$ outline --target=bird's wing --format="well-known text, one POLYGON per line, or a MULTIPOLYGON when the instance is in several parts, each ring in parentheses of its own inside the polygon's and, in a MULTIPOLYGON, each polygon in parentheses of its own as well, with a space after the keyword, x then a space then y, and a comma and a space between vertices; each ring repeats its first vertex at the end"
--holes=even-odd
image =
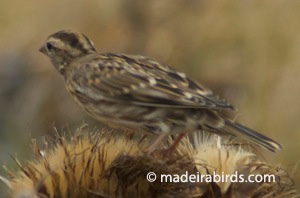
POLYGON ((221 109, 233 110, 233 108, 229 103, 215 95, 209 90, 187 77, 183 73, 177 72, 169 67, 160 65, 159 63, 152 59, 141 56, 134 56, 110 54, 102 54, 97 56, 93 59, 80 64, 72 72, 70 76, 69 84, 90 99, 96 101, 102 99, 135 105, 159 107, 188 108, 198 108, 221 109))

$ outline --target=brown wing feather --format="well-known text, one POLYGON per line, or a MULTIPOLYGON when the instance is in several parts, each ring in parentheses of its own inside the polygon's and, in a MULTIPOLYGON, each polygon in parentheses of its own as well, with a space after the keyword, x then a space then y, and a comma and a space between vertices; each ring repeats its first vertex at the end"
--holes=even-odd
POLYGON ((233 107, 229 103, 212 94, 210 90, 204 88, 196 82, 186 77, 185 74, 177 72, 169 67, 161 65, 154 60, 141 56, 131 56, 111 54, 99 54, 94 57, 94 61, 82 62, 72 72, 72 82, 77 84, 71 86, 83 88, 88 96, 95 99, 99 98, 103 99, 136 105, 160 107, 191 108, 227 109, 232 111, 233 107))

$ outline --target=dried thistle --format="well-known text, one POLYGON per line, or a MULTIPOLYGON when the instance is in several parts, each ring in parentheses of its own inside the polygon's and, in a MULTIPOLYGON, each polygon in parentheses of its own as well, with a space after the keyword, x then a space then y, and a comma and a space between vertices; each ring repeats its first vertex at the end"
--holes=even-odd
POLYGON ((211 174, 214 172, 219 175, 231 175, 235 174, 239 175, 243 175, 245 180, 250 174, 257 175, 274 175, 275 179, 275 182, 255 182, 251 183, 247 182, 232 182, 229 180, 226 182, 219 182, 207 184, 210 188, 206 186, 206 188, 198 188, 198 195, 205 197, 219 197, 216 195, 221 195, 227 197, 257 197, 261 198, 270 197, 300 197, 299 190, 293 187, 294 183, 290 176, 284 169, 279 166, 273 166, 261 160, 250 150, 248 145, 237 144, 231 139, 221 138, 218 136, 203 132, 204 133, 194 133, 192 139, 194 143, 193 147, 187 138, 178 148, 179 153, 184 156, 188 155, 192 158, 197 167, 197 170, 202 174, 211 174))
POLYGON ((159 150, 148 156, 145 151, 149 144, 145 141, 131 139, 124 135, 116 136, 110 131, 102 130, 94 133, 82 128, 68 142, 64 137, 58 136, 53 146, 46 146, 41 150, 33 140, 33 149, 37 159, 20 166, 21 170, 18 174, 11 175, 9 179, 0 178, 7 184, 13 198, 40 198, 72 198, 103 197, 141 197, 145 198, 156 197, 236 197, 299 197, 299 193, 293 186, 292 180, 284 170, 261 161, 248 149, 241 146, 233 146, 231 140, 221 139, 217 136, 212 136, 204 133, 201 137, 195 134, 193 138, 186 138, 179 145, 174 153, 167 155, 159 150), (211 174, 214 170, 218 173, 231 174, 235 172, 246 175, 253 174, 274 174, 277 182, 271 183, 263 182, 259 183, 199 182, 194 183, 190 182, 174 182, 162 183, 159 179, 151 183, 146 180, 147 172, 155 172, 158 178, 161 174, 180 175, 187 173, 192 174, 211 174))

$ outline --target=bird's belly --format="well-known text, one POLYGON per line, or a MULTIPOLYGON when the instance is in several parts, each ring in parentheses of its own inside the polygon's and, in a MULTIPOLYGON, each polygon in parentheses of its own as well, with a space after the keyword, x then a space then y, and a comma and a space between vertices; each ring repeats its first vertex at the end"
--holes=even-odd
POLYGON ((204 124, 210 125, 211 121, 216 121, 217 117, 211 116, 211 111, 204 110, 172 108, 167 108, 153 107, 133 105, 102 100, 95 102, 86 102, 86 100, 82 100, 81 98, 75 97, 76 102, 82 106, 84 110, 94 118, 113 128, 117 128, 128 129, 135 131, 139 133, 150 134, 154 134, 169 133, 173 134, 182 133, 186 133, 201 128, 202 130, 204 124))
POLYGON ((104 123, 113 128, 119 128, 132 130, 141 133, 150 135, 154 135, 163 132, 169 133, 171 128, 165 121, 164 110, 162 110, 155 108, 138 106, 119 104, 104 101, 98 104, 86 105, 83 106, 84 110, 90 114, 94 118, 104 123))

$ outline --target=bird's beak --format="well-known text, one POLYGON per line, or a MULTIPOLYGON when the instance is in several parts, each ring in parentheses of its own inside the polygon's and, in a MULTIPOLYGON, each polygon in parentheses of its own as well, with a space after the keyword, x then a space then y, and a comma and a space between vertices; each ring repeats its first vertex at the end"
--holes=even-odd
POLYGON ((46 55, 47 55, 47 49, 46 51, 45 46, 42 46, 39 50, 40 52, 46 55))

